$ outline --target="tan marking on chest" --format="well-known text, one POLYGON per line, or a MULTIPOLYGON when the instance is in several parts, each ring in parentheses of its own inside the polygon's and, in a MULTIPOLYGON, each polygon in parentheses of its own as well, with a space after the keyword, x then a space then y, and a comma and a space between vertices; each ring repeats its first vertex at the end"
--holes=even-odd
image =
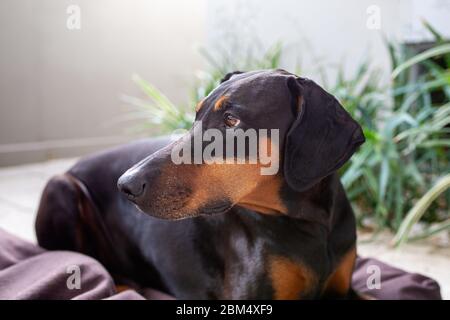
POLYGON ((315 282, 315 278, 312 272, 307 268, 301 264, 293 261, 291 259, 281 256, 269 256, 269 275, 271 279, 274 292, 274 299, 281 300, 290 300, 299 299, 310 291, 315 282))
POLYGON ((346 253, 335 270, 326 281, 324 288, 324 294, 343 296, 347 295, 348 291, 350 290, 351 284, 351 279, 353 271, 356 258, 356 247, 354 247, 346 253))

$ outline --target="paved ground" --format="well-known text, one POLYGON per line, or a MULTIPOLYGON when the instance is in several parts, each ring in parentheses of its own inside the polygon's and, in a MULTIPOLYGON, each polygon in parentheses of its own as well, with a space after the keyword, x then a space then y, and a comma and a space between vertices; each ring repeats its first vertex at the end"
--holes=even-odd
MULTIPOLYGON (((36 241, 33 228, 34 218, 41 192, 46 182, 52 175, 63 172, 74 163, 76 159, 64 159, 29 165, 5 168, 0 168, 0 227, 29 240, 36 241)), ((375 241, 359 243, 358 248, 359 253, 364 256, 372 256, 409 271, 422 273, 436 279, 441 284, 443 297, 450 300, 450 247, 438 247, 427 242, 408 244, 398 249, 394 249, 388 246, 389 235, 384 234, 375 241)))

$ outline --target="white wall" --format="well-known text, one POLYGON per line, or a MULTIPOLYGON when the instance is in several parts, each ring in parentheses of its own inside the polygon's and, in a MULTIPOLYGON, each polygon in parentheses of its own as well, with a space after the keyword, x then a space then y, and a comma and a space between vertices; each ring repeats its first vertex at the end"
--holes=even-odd
POLYGON ((131 80, 132 73, 136 72, 165 92, 174 102, 183 103, 187 100, 187 89, 195 71, 202 66, 195 46, 204 40, 205 0, 135 0, 131 1, 119 0, 1 0, 0 7, 0 165, 42 160, 51 157, 76 155, 112 144, 131 139, 125 132, 123 124, 112 125, 112 120, 124 115, 124 104, 119 97, 123 94, 140 95, 139 91, 131 80), (81 10, 81 30, 71 30, 66 27, 67 14, 66 10, 69 4, 78 4, 81 10))
MULTIPOLYGON (((385 70, 386 78, 390 70, 389 59, 383 43, 383 34, 391 39, 404 40, 421 40, 430 36, 423 29, 419 19, 424 18, 435 24, 438 29, 450 36, 450 0, 317 0, 313 1, 285 0, 220 0, 209 2, 207 18, 207 38, 210 46, 224 46, 238 50, 251 40, 248 39, 256 35, 261 41, 264 48, 280 40, 286 49, 286 57, 283 62, 284 67, 293 71, 299 59, 303 75, 318 78, 316 65, 334 66, 344 64, 346 72, 351 72, 363 59, 368 59, 372 64, 385 70), (366 12, 371 5, 376 5, 380 10, 380 29, 368 29, 367 20, 371 15, 366 12), (228 41, 233 45, 227 45, 228 41)), ((331 77, 334 73, 329 67, 328 72, 331 77)))

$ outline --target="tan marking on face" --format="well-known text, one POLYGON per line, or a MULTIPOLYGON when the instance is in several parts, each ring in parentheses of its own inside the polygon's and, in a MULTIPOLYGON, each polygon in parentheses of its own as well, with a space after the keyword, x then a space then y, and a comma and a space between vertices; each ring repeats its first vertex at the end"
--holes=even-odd
POLYGON ((202 99, 196 106, 195 111, 198 112, 202 107, 204 103, 204 100, 206 99, 202 99))
POLYGON ((356 247, 353 247, 349 252, 345 254, 338 266, 335 270, 326 281, 324 288, 324 293, 329 294, 343 296, 347 294, 350 289, 351 283, 351 279, 353 271, 356 258, 356 247))
MULTIPOLYGON (((280 197, 280 190, 283 183, 283 179, 280 172, 274 175, 261 175, 262 164, 258 163, 254 164, 248 163, 224 163, 222 164, 216 163, 211 164, 168 166, 161 176, 163 180, 174 179, 187 185, 192 192, 182 210, 176 210, 180 216, 194 212, 198 209, 216 201, 229 200, 233 206, 237 204, 264 214, 278 215, 287 213, 287 209, 282 201, 280 197)), ((277 147, 271 149, 270 139, 259 139, 259 148, 264 149, 269 149, 269 152, 278 154, 277 147)), ((162 182, 161 189, 168 188, 167 180, 166 183, 162 182)))
POLYGON ((303 265, 283 256, 273 255, 275 256, 269 256, 269 267, 268 271, 274 292, 274 299, 281 300, 290 300, 299 299, 304 296, 312 290, 317 282, 314 273, 303 265))
MULTIPOLYGON (((240 199, 238 203, 239 204, 249 209, 266 214, 276 215, 281 214, 287 214, 287 209, 280 197, 280 190, 284 181, 279 172, 275 175, 263 175, 259 174, 258 181, 258 185, 249 193, 240 199)), ((269 156, 274 160, 280 162, 279 147, 272 145, 272 142, 270 138, 264 138, 260 137, 259 142, 259 151, 269 156)), ((259 168, 261 168, 260 164, 259 168)))
MULTIPOLYGON (((287 209, 280 197, 280 190, 284 181, 280 172, 274 175, 262 175, 260 169, 264 166, 260 163, 250 163, 218 163, 194 165, 190 164, 175 165, 169 164, 163 169, 158 183, 161 190, 167 190, 164 196, 160 195, 159 199, 164 202, 162 208, 166 203, 173 207, 175 200, 183 206, 170 213, 170 218, 179 218, 196 215, 198 209, 220 201, 227 200, 233 205, 237 204, 264 214, 278 215, 287 213, 287 209), (183 185, 192 192, 186 200, 172 199, 172 195, 177 195, 176 186, 183 185)), ((270 139, 260 139, 260 148, 266 148, 273 154, 277 148, 271 148, 270 139)))
POLYGON ((272 215, 287 214, 287 209, 280 197, 280 189, 282 185, 283 181, 279 174, 274 176, 265 176, 254 190, 239 200, 238 204, 246 208, 262 213, 272 215))
POLYGON ((224 95, 222 96, 215 102, 213 110, 216 111, 220 110, 224 105, 225 101, 226 102, 228 98, 228 96, 224 95))
POLYGON ((234 205, 237 204, 264 214, 278 215, 287 213, 287 209, 279 196, 283 181, 280 175, 261 175, 260 170, 261 166, 258 164, 204 164, 195 169, 194 177, 191 181, 192 188, 194 192, 186 208, 195 209, 213 201, 228 198, 234 205))
POLYGON ((194 191, 192 196, 187 205, 187 209, 194 210, 214 201, 227 198, 235 204, 239 198, 246 194, 251 192, 257 185, 259 174, 259 167, 255 164, 204 164, 192 169, 194 170, 193 178, 189 181, 194 191))

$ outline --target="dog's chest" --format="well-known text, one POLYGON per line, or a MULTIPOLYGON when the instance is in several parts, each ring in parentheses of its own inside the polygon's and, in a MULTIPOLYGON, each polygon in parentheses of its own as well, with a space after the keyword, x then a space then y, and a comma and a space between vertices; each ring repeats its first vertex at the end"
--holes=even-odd
POLYGON ((317 275, 308 267, 304 264, 293 260, 287 257, 279 255, 269 255, 267 265, 266 263, 267 271, 267 279, 270 283, 272 288, 272 298, 275 299, 290 300, 308 297, 314 292, 317 284, 317 275))
POLYGON ((295 254, 289 245, 275 244, 277 248, 273 248, 274 243, 268 243, 267 239, 257 239, 254 241, 247 241, 242 237, 236 237, 237 238, 225 261, 225 267, 223 287, 223 298, 234 299, 298 299, 314 297, 318 291, 319 277, 307 261, 304 260, 301 254, 295 254))

